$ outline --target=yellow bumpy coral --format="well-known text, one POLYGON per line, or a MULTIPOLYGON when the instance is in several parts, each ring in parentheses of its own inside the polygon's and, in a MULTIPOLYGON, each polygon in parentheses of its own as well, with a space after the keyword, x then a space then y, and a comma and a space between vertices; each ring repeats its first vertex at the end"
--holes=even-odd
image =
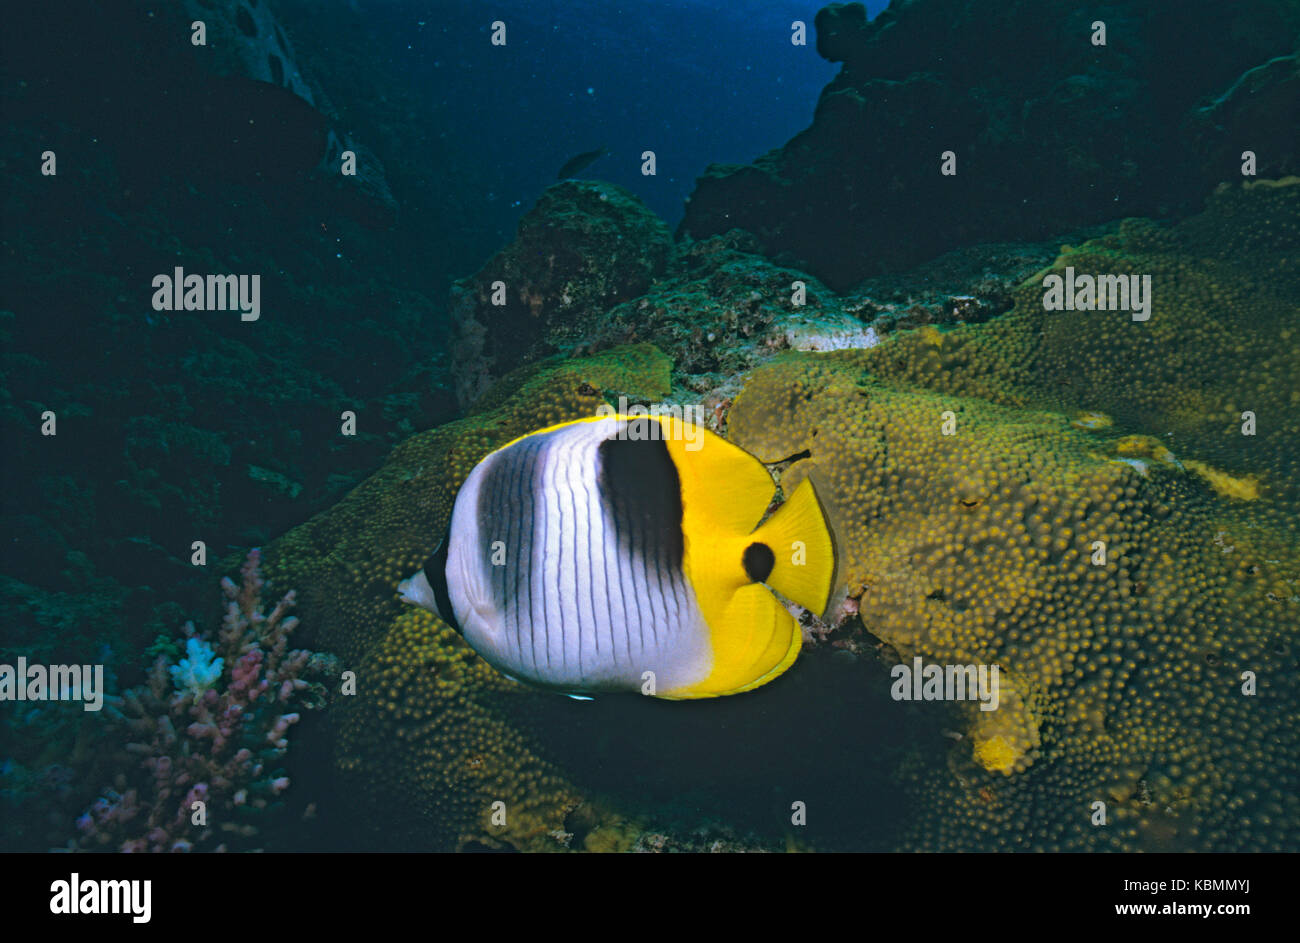
POLYGON ((827 507, 842 550, 842 591, 858 596, 862 624, 908 662, 999 665, 1003 696, 996 712, 971 711, 947 766, 910 764, 901 774, 917 801, 903 847, 927 849, 1297 849, 1300 839, 1295 631, 1300 574, 1296 536, 1300 280, 1300 180, 1267 186, 1223 188, 1202 215, 1167 230, 1132 220, 1116 235, 1064 252, 1051 271, 1152 275, 1151 320, 1135 322, 1126 311, 1045 311, 1041 276, 1021 287, 1013 312, 984 324, 895 335, 871 351, 787 355, 752 375, 729 416, 731 439, 769 463, 783 463, 782 489, 811 476, 827 507))
POLYGON ((336 765, 352 798, 348 818, 374 830, 357 840, 381 840, 384 847, 429 850, 475 847, 557 850, 565 846, 564 819, 585 797, 538 753, 526 730, 556 699, 504 679, 479 659, 458 635, 430 613, 399 603, 396 586, 422 566, 444 533, 457 490, 469 471, 490 451, 533 429, 593 414, 611 391, 654 402, 668 393, 670 360, 648 344, 611 350, 587 359, 533 366, 504 379, 470 417, 414 436, 397 448, 381 468, 333 508, 287 534, 267 550, 267 568, 280 585, 298 587, 303 623, 314 628, 313 644, 335 652, 355 674, 355 695, 341 697, 334 717, 338 731, 336 765))

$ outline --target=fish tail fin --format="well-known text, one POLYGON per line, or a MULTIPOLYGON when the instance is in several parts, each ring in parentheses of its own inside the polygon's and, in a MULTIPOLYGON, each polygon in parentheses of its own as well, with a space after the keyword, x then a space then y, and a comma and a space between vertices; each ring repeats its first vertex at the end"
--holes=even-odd
POLYGON ((819 616, 826 611, 837 568, 834 541, 823 509, 810 479, 805 478, 769 519, 751 534, 752 543, 745 549, 742 562, 751 580, 765 583, 782 595, 819 616))

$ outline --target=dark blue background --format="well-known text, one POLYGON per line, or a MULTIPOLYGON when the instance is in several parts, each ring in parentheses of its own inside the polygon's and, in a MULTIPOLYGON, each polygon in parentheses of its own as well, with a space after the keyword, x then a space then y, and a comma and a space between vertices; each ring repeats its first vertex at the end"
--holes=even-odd
MULTIPOLYGON (((663 0, 641 3, 610 3, 597 0, 504 0, 492 3, 431 4, 404 0, 362 6, 375 35, 392 44, 392 61, 409 79, 408 88, 423 89, 461 148, 481 159, 483 214, 507 232, 570 156, 605 145, 611 151, 587 173, 628 187, 675 227, 695 180, 710 162, 744 163, 781 144, 810 124, 818 94, 839 68, 816 55, 813 19, 822 2, 663 0), (658 177, 642 177, 640 154, 649 148, 657 154, 658 177), (507 46, 495 47, 488 42, 491 21, 507 23, 507 46), (807 24, 807 46, 791 45, 791 23, 798 18, 807 24), (475 28, 482 42, 467 42, 466 25, 475 28)), ((887 5, 887 0, 872 0, 867 5, 872 16, 887 5)))

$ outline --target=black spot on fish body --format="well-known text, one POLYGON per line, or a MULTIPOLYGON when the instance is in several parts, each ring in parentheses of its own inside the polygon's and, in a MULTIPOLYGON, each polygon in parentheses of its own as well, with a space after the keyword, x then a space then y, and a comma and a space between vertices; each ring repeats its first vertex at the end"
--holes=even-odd
POLYGON ((771 548, 767 544, 756 542, 749 545, 744 551, 742 560, 745 571, 750 580, 757 583, 765 582, 770 575, 775 565, 775 556, 771 548))

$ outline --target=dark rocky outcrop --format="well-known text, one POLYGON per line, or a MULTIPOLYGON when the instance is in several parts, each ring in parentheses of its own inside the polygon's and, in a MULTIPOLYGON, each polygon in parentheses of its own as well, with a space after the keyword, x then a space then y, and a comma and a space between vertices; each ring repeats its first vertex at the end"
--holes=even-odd
POLYGON ((699 238, 740 227, 757 235, 765 253, 808 270, 839 290, 870 275, 898 271, 963 244, 1032 239, 1129 215, 1165 217, 1196 209, 1215 183, 1241 176, 1241 151, 1256 151, 1259 176, 1287 175, 1300 169, 1296 138, 1300 92, 1295 59, 1300 6, 1290 0, 1111 0, 1082 7, 1064 0, 899 0, 870 23, 861 4, 832 4, 817 14, 817 51, 844 68, 822 93, 811 127, 748 166, 712 165, 698 182, 679 233, 699 238), (957 175, 940 175, 941 154, 956 153, 957 175), (1093 22, 1105 22, 1106 46, 1093 45, 1093 22))
POLYGON ((624 301, 642 295, 666 269, 673 252, 672 236, 663 221, 627 190, 606 182, 568 180, 549 187, 520 222, 514 239, 474 275, 454 283, 449 306, 458 337, 454 353, 457 397, 466 407, 494 381, 521 364, 552 352, 555 328, 600 315, 624 301))

